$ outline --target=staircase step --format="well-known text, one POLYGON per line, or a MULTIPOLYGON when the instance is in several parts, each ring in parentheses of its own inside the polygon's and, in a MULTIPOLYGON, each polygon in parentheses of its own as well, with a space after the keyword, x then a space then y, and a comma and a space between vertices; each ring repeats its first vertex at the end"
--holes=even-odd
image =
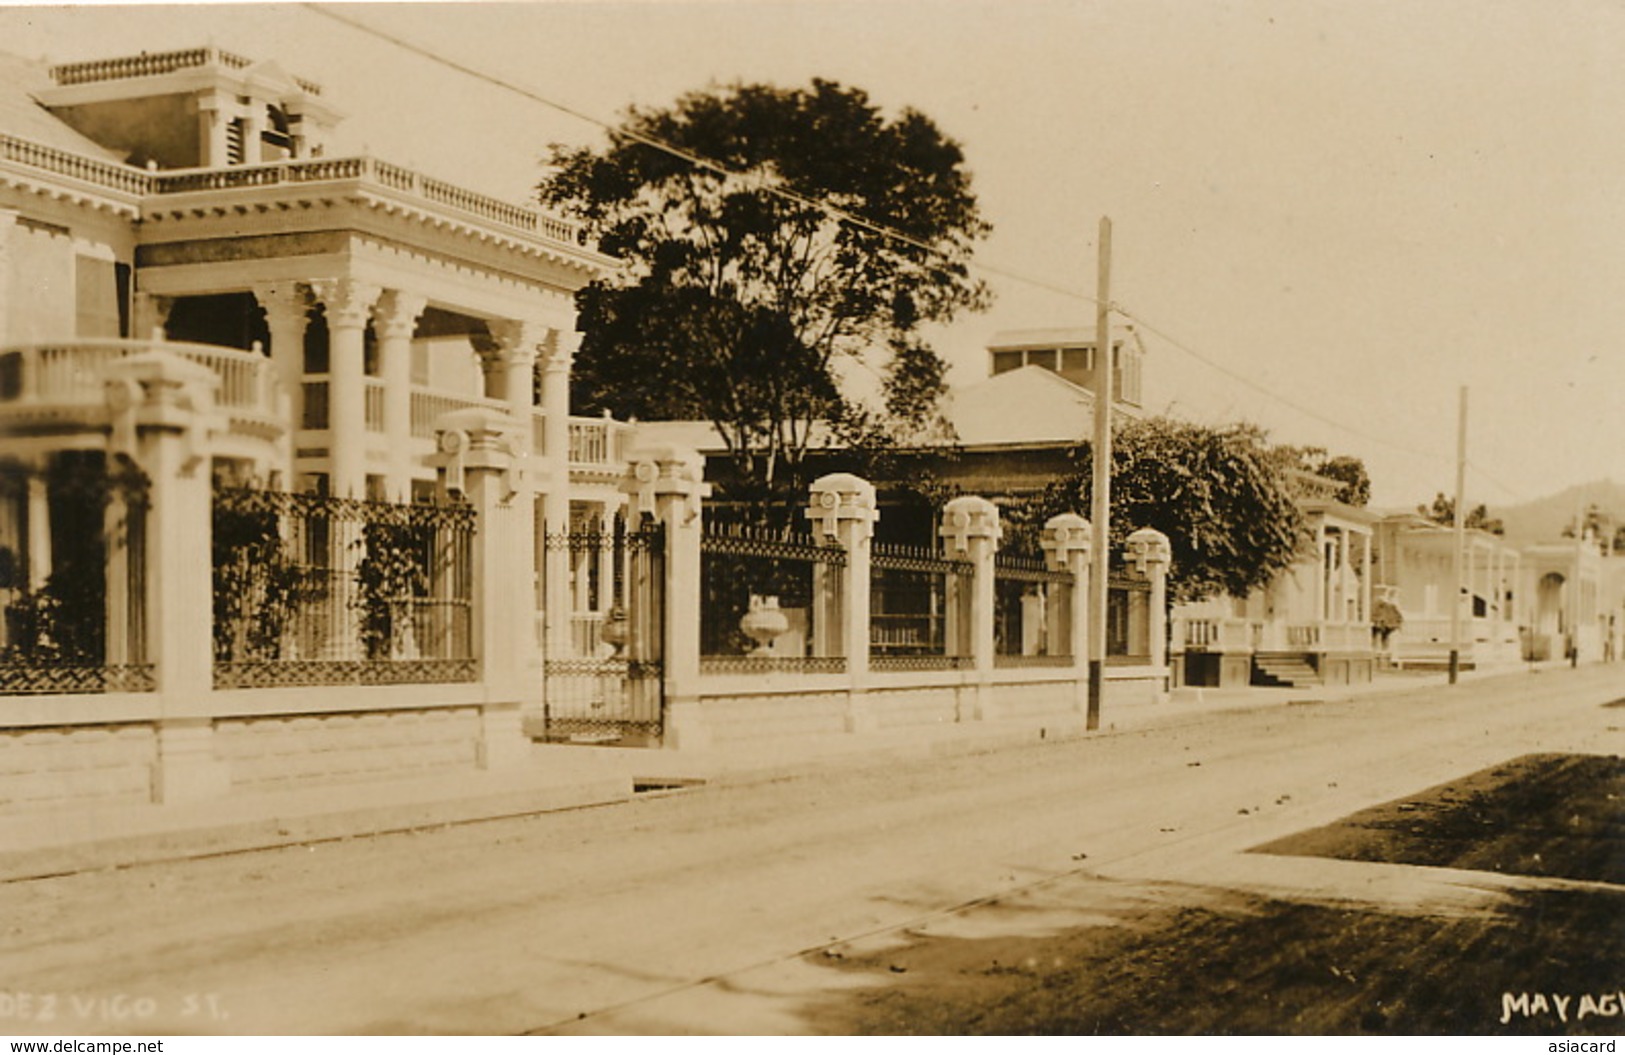
POLYGON ((1322 680, 1315 668, 1299 655, 1262 654, 1255 656, 1252 683, 1268 687, 1296 687, 1322 684, 1322 680))

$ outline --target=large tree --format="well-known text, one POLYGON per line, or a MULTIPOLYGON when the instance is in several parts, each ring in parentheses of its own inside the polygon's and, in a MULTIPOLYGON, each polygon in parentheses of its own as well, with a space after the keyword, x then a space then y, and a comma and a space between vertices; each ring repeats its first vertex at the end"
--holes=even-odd
MULTIPOLYGON (((1169 536, 1173 557, 1169 578, 1170 601, 1191 601, 1221 593, 1243 596, 1268 582, 1300 555, 1305 537, 1304 519, 1294 500, 1286 460, 1257 427, 1242 425, 1214 428, 1162 417, 1128 423, 1115 433, 1112 447, 1110 537, 1114 555, 1121 555, 1127 535, 1139 527, 1154 527, 1169 536)), ((1050 487, 1039 501, 1011 511, 1015 534, 1030 536, 1055 512, 1091 510, 1091 450, 1086 444, 1075 451, 1076 470, 1050 487)))
MULTIPOLYGON (((1440 491, 1430 505, 1420 505, 1416 507, 1419 514, 1439 524, 1449 526, 1454 524, 1455 500, 1440 491)), ((1499 535, 1504 533, 1504 525, 1501 519, 1490 516, 1486 505, 1482 504, 1469 508, 1464 517, 1464 527, 1471 529, 1480 529, 1499 535)))
POLYGON ((1295 446, 1283 445, 1276 448, 1288 465, 1337 482, 1342 485, 1337 496, 1338 500, 1356 507, 1365 507, 1370 500, 1371 483, 1368 471, 1360 458, 1346 455, 1331 455, 1326 448, 1315 446, 1295 446))
POLYGON ((941 391, 944 363, 920 337, 919 328, 985 305, 986 289, 967 272, 973 244, 986 235, 959 146, 913 109, 887 119, 862 91, 816 79, 808 89, 738 86, 688 94, 666 109, 631 109, 603 149, 552 147, 553 174, 538 188, 543 202, 582 220, 588 237, 625 263, 623 269, 577 294, 583 340, 574 373, 577 406, 647 419, 701 419, 715 423, 734 463, 734 490, 757 501, 793 487, 804 456, 827 437, 864 442, 927 426, 941 391), (841 378, 855 360, 882 379, 874 400, 851 395, 841 378))

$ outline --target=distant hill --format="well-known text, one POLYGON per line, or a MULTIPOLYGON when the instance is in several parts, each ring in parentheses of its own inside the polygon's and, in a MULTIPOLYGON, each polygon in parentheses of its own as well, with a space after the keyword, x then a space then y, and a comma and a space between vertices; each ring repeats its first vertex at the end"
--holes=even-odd
POLYGON ((1617 522, 1625 522, 1625 485, 1611 480, 1603 480, 1568 488, 1555 494, 1518 505, 1489 507, 1490 516, 1503 520, 1507 539, 1522 543, 1556 540, 1584 507, 1595 504, 1604 515, 1611 514, 1617 522))

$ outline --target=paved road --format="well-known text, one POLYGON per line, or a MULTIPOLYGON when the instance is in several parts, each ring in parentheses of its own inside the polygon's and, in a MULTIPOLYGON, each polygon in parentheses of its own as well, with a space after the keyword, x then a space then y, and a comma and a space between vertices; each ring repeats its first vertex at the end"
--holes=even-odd
POLYGON ((1292 867, 1241 850, 1531 751, 1625 751, 1625 711, 1598 705, 1625 696, 1625 667, 1592 667, 1464 683, 1451 690, 1201 717, 1131 732, 904 763, 835 761, 809 775, 649 796, 620 805, 438 830, 0 885, 0 1031, 271 1033, 609 1031, 789 1032, 807 1027, 797 1010, 852 983, 797 956, 830 943, 882 941, 889 930, 949 919, 957 908, 1026 889, 1105 877, 1402 899, 1425 893, 1349 877, 1335 863, 1292 867))

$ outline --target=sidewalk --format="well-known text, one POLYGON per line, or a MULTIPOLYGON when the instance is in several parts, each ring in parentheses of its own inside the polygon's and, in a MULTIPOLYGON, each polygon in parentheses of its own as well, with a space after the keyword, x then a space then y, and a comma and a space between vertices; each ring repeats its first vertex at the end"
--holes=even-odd
MULTIPOLYGON (((323 786, 170 805, 145 804, 80 812, 57 810, 0 819, 0 881, 34 878, 155 861, 200 857, 624 802, 641 793, 657 793, 706 782, 745 783, 812 772, 840 760, 912 760, 994 750, 1039 741, 1107 735, 1198 720, 1211 714, 1336 701, 1435 689, 1448 683, 1444 673, 1382 672, 1374 684, 1348 687, 1207 689, 1176 689, 1166 702, 1107 707, 1098 733, 1085 733, 1081 720, 997 721, 892 730, 804 742, 729 745, 697 751, 534 744, 531 767, 513 771, 461 773, 425 778, 323 786)), ((1462 681, 1527 673, 1530 667, 1462 674, 1462 681)), ((1567 667, 1559 660, 1532 669, 1567 667)))

